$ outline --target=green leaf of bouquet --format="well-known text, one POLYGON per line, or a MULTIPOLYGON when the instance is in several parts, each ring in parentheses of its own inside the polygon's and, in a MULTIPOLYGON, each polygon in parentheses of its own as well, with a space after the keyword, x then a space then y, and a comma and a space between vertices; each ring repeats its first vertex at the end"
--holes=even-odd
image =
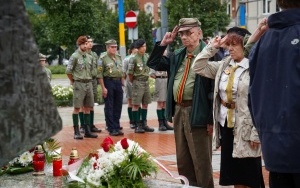
POLYGON ((32 166, 28 166, 24 167, 12 167, 6 170, 6 173, 9 174, 13 175, 25 173, 30 172, 34 170, 32 166))

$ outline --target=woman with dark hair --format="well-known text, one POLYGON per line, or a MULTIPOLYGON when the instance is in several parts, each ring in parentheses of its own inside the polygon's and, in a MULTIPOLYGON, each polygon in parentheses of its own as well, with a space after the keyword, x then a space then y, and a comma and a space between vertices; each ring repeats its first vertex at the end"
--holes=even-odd
POLYGON ((264 187, 262 179, 261 152, 261 147, 257 132, 253 124, 248 106, 249 70, 249 61, 244 55, 244 43, 250 33, 246 29, 235 27, 228 30, 227 35, 222 39, 219 37, 214 38, 202 51, 196 58, 192 67, 194 72, 208 78, 215 79, 214 98, 214 123, 213 148, 216 149, 221 146, 221 152, 220 185, 234 185, 235 188, 259 188, 264 187), (226 43, 230 55, 219 61, 209 61, 209 59, 219 51, 219 47, 226 43))

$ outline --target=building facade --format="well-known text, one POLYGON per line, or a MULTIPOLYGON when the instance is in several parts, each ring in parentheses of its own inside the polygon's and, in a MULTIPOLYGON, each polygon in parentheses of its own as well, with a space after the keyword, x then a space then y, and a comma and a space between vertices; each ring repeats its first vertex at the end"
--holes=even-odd
POLYGON ((251 33, 255 31, 259 22, 262 18, 268 17, 269 15, 274 13, 280 11, 277 5, 276 0, 221 0, 222 3, 227 3, 227 12, 230 16, 231 17, 231 21, 228 27, 229 28, 234 26, 243 27, 249 30, 251 33))

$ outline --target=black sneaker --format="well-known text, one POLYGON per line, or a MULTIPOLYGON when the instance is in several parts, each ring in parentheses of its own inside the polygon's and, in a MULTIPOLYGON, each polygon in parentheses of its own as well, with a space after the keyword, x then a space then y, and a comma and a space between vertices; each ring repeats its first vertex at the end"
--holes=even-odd
POLYGON ((85 130, 83 126, 81 126, 80 129, 80 133, 85 133, 85 130))
POLYGON ((136 127, 136 125, 132 123, 131 125, 130 123, 130 128, 133 129, 137 128, 136 127))
POLYGON ((154 132, 154 128, 150 128, 150 127, 146 125, 147 126, 145 126, 142 128, 146 131, 144 132, 154 132))
POLYGON ((95 132, 98 133, 102 132, 102 130, 97 128, 95 125, 92 125, 91 132, 95 132))
POLYGON ((125 134, 120 130, 119 129, 118 134, 122 136, 123 135, 125 134))
POLYGON ((119 132, 115 130, 114 130, 108 134, 111 136, 118 136, 119 134, 119 132))
POLYGON ((135 129, 135 133, 145 133, 145 131, 141 126, 137 126, 135 129))

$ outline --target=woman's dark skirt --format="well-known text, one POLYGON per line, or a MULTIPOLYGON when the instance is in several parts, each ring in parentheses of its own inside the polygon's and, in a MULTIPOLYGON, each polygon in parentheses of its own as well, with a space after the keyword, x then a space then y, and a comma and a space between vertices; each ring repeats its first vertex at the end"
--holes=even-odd
POLYGON ((251 158, 232 158, 233 146, 233 138, 234 140, 233 132, 233 128, 228 128, 226 122, 224 127, 220 125, 221 133, 221 161, 220 176, 220 180, 219 184, 224 186, 229 185, 245 185, 252 188, 264 188, 263 179, 262 174, 261 157, 251 158))

